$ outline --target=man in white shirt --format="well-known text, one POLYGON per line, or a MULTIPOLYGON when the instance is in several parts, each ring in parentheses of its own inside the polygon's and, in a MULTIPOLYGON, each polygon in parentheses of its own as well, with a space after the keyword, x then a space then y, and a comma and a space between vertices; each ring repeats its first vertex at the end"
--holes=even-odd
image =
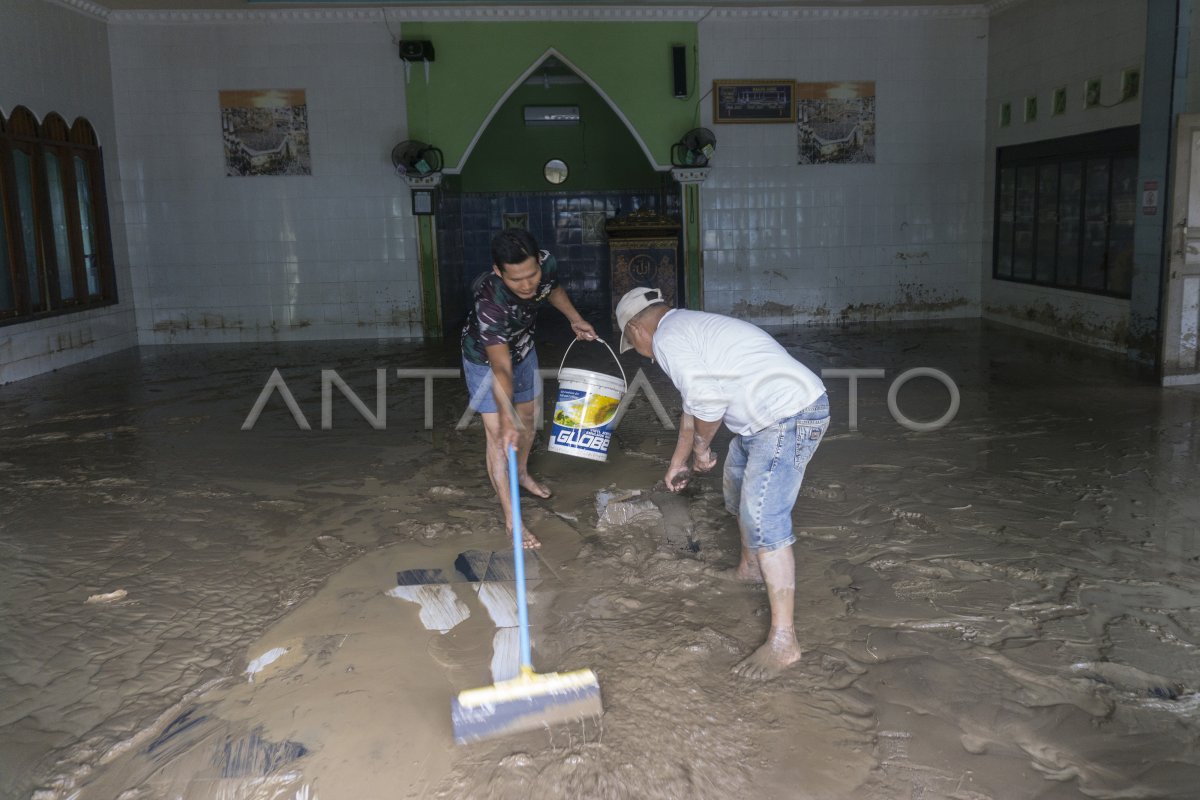
POLYGON ((821 378, 790 356, 774 338, 750 323, 722 315, 670 308, 657 290, 641 288, 630 291, 617 303, 616 316, 622 332, 621 352, 632 349, 658 363, 682 395, 683 407, 678 442, 665 477, 667 488, 677 492, 686 487, 692 471, 705 473, 717 464, 710 445, 722 421, 735 434, 726 457, 723 485, 726 509, 737 517, 741 536, 741 560, 730 576, 745 582, 766 582, 771 610, 771 628, 765 643, 732 669, 738 676, 754 679, 770 679, 802 657, 793 622, 795 573, 791 514, 808 464, 829 425, 829 404, 821 378))

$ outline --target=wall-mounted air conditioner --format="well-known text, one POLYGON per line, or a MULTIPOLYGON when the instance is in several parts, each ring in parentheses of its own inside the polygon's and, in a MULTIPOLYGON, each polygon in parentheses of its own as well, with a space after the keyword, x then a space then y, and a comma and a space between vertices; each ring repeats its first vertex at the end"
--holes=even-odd
POLYGON ((579 106, 524 106, 524 122, 526 126, 559 126, 578 125, 580 121, 579 106))

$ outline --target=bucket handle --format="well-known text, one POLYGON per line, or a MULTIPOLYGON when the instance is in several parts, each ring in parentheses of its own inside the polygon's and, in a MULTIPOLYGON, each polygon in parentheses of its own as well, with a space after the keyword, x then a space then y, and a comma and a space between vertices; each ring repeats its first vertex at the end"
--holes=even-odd
MULTIPOLYGON (((595 340, 605 345, 616 362, 621 373, 622 379, 628 390, 628 382, 622 366, 614 351, 603 338, 597 337, 595 340)), ((580 339, 577 338, 572 340, 565 352, 558 372, 558 375, 561 381, 561 373, 570 350, 580 339)))

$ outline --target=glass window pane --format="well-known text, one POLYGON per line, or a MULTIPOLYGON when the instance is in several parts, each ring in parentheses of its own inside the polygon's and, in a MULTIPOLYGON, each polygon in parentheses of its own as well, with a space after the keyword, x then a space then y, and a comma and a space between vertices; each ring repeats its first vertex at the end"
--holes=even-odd
POLYGON ((1038 169, 1038 202, 1035 259, 1035 280, 1040 283, 1053 283, 1055 278, 1055 260, 1057 241, 1058 195, 1058 163, 1042 164, 1038 169))
POLYGON ((15 295, 11 272, 11 264, 9 258, 9 252, 7 232, 3 217, 3 205, 0 201, 0 311, 12 311, 15 307, 15 295))
POLYGON ((32 160, 28 154, 21 150, 13 150, 13 159, 16 182, 21 241, 24 247, 24 267, 32 310, 42 310, 45 306, 44 292, 37 265, 37 255, 35 219, 33 197, 32 160))
POLYGON ((1106 260, 1108 231, 1110 159, 1088 159, 1084 193, 1084 218, 1081 284, 1085 289, 1104 290, 1106 286, 1106 260))
POLYGON ((1060 165, 1060 198, 1059 202, 1056 283, 1061 286, 1071 287, 1079 285, 1079 253, 1082 207, 1082 161, 1066 161, 1060 165))
POLYGON ((65 202, 61 171, 57 153, 47 151, 44 155, 45 162, 47 185, 50 202, 51 220, 60 296, 62 300, 69 300, 75 297, 71 268, 71 261, 65 202))
POLYGON ((1020 280, 1033 280, 1033 245, 1035 198, 1035 170, 1033 166, 1022 166, 1017 169, 1016 188, 1016 203, 1014 223, 1013 278, 1020 280))
POLYGON ((1132 274, 1137 174, 1137 159, 1133 155, 1114 159, 1113 164, 1108 251, 1108 267, 1106 290, 1124 296, 1130 296, 1132 274))
POLYGON ((96 249, 96 240, 94 227, 88 164, 81 156, 76 155, 73 160, 79 211, 85 272, 87 283, 87 291, 90 296, 96 296, 102 294, 102 288, 96 249))
POLYGON ((996 235, 997 239, 996 260, 994 271, 996 277, 1012 277, 1012 241, 1015 204, 1015 169, 1005 168, 1000 171, 999 180, 999 190, 997 215, 998 219, 996 235))

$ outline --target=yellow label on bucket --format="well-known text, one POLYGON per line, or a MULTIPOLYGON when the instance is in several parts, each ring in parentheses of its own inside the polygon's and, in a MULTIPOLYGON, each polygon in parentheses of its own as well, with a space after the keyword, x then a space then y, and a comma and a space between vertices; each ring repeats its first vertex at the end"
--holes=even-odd
POLYGON ((615 416, 620 400, 600 395, 591 395, 586 397, 558 403, 555 410, 554 423, 567 427, 592 427, 606 424, 615 416))
POLYGON ((597 461, 605 461, 612 438, 612 429, 625 389, 625 381, 607 375, 584 370, 561 369, 559 377, 559 391, 554 413, 549 447, 550 451, 597 461))

